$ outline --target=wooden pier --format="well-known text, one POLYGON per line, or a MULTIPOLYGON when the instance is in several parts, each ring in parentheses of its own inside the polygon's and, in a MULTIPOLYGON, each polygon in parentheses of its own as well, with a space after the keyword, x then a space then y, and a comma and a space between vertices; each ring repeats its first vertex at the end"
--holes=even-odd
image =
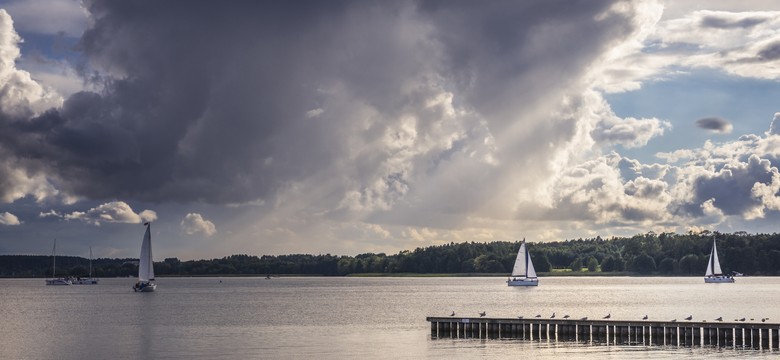
POLYGON ((582 320, 568 319, 457 317, 426 317, 431 325, 431 335, 432 339, 451 338, 466 339, 470 338, 485 339, 517 339, 543 341, 570 341, 593 344, 635 345, 644 346, 716 347, 723 348, 770 350, 778 350, 780 346, 780 324, 759 322, 712 322, 680 321, 658 321, 640 320, 636 321, 614 320, 582 320))

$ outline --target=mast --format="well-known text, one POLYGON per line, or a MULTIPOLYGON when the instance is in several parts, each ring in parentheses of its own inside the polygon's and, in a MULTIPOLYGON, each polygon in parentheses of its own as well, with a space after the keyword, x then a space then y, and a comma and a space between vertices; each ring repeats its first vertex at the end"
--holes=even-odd
POLYGON ((91 246, 89 247, 90 251, 90 255, 89 270, 89 278, 92 278, 92 253, 91 246))
POLYGON ((52 277, 56 277, 56 238, 54 241, 53 250, 52 255, 53 253, 53 270, 52 277))

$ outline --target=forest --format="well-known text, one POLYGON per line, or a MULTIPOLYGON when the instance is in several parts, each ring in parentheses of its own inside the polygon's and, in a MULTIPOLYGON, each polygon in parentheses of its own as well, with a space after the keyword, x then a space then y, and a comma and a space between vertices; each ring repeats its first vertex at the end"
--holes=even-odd
MULTIPOLYGON (((704 274, 713 241, 717 241, 719 257, 725 274, 734 271, 749 275, 780 275, 780 234, 749 234, 745 232, 725 233, 704 231, 684 234, 650 232, 627 237, 576 239, 554 242, 528 242, 528 249, 539 276, 588 274, 593 275, 640 275, 687 276, 704 274)), ((231 276, 298 275, 337 276, 368 274, 453 274, 457 275, 484 274, 509 275, 521 242, 498 241, 485 243, 474 242, 452 243, 401 251, 397 254, 367 253, 354 256, 295 254, 275 256, 233 255, 216 259, 182 261, 176 258, 167 258, 154 264, 156 276, 231 276)), ((52 256, 14 255, 0 255, 0 277, 52 277, 52 256)), ((120 259, 99 258, 92 261, 93 275, 99 277, 124 277, 137 275, 138 260, 130 258, 120 259)), ((57 275, 86 276, 89 271, 89 260, 81 257, 57 256, 57 275)))

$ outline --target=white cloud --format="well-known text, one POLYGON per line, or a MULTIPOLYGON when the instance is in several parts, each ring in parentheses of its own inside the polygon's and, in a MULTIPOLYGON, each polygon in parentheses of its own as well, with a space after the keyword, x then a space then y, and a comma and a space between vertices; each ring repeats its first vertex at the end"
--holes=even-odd
POLYGON ((0 213, 0 225, 12 226, 21 225, 21 223, 18 218, 18 217, 11 213, 7 212, 2 212, 4 213, 0 213))
POLYGON ((13 21, 9 14, 4 9, 0 9, 0 95, 0 111, 5 114, 17 117, 28 117, 39 113, 45 110, 62 104, 62 98, 54 92, 46 89, 32 79, 29 72, 17 69, 15 63, 21 54, 18 45, 21 39, 15 31, 13 25, 13 21))
POLYGON ((210 221, 203 218, 201 214, 195 213, 188 213, 181 222, 180 225, 183 231, 188 235, 192 235, 200 233, 208 237, 213 236, 217 231, 214 223, 210 221))
MULTIPOLYGON (((69 214, 63 214, 61 217, 67 220, 80 220, 98 226, 102 223, 139 223, 156 220, 157 216, 156 212, 149 210, 144 210, 137 214, 133 210, 128 204, 122 201, 112 201, 114 202, 105 203, 84 212, 79 211, 75 211, 69 214)), ((41 213, 41 217, 52 216, 58 216, 57 212, 53 210, 51 212, 41 213)))

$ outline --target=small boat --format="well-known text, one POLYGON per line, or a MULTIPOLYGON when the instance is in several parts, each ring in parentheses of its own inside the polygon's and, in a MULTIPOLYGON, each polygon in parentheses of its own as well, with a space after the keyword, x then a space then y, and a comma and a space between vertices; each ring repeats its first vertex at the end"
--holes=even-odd
POLYGON ((724 275, 721 268, 718 257, 715 240, 713 240, 713 244, 707 267, 704 279, 706 283, 734 283, 735 281, 734 277, 729 275, 724 275))
POLYGON ((52 276, 55 277, 54 279, 45 279, 46 285, 72 285, 72 281, 68 278, 56 278, 56 240, 55 238, 54 242, 52 254, 53 258, 53 267, 52 276))
POLYGON ((539 281, 536 274, 531 258, 527 250, 525 239, 523 239, 517 254, 512 273, 507 281, 507 286, 538 286, 539 281))
POLYGON ((156 287, 153 265, 153 260, 151 244, 150 226, 150 222, 145 222, 146 229, 141 248, 141 251, 139 259, 139 264, 138 281, 133 286, 133 290, 136 292, 150 292, 155 291, 156 287))
POLYGON ((92 277, 92 251, 90 246, 90 253, 89 272, 89 276, 90 277, 86 278, 77 277, 73 282, 74 285, 96 285, 99 283, 99 279, 95 278, 92 277))

